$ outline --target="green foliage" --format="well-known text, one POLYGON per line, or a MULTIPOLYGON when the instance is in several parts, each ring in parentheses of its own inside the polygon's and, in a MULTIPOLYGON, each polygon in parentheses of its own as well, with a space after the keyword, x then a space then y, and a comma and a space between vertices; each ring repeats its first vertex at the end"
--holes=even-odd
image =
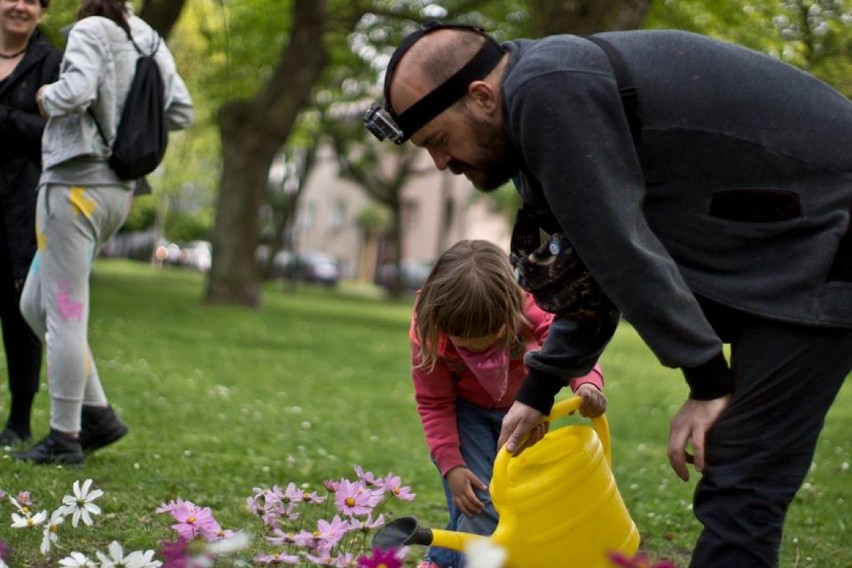
POLYGON ((390 219, 390 213, 387 208, 381 205, 370 205, 365 207, 358 213, 356 222, 363 231, 373 234, 379 234, 383 232, 387 229, 390 219))
POLYGON ((190 213, 177 209, 171 209, 166 219, 165 234, 168 239, 180 243, 189 242, 195 240, 209 240, 212 231, 213 221, 212 211, 206 210, 200 213, 190 213))
MULTIPOLYGON (((246 513, 245 500, 254 488, 303 481, 318 489, 323 479, 352 476, 355 463, 378 473, 393 471, 419 495, 412 504, 392 507, 393 514, 417 516, 425 526, 443 527, 447 519, 437 471, 430 461, 415 408, 410 381, 408 331, 411 303, 365 299, 340 291, 304 287, 286 294, 277 282, 268 285, 262 310, 201 305, 203 277, 196 272, 153 268, 121 261, 98 261, 92 279, 91 346, 112 404, 132 428, 128 438, 87 458, 84 470, 31 466, 0 458, 0 487, 9 493, 31 490, 36 510, 54 507, 76 479, 91 478, 105 493, 95 527, 71 529, 67 522, 59 531, 61 553, 104 551, 111 540, 119 540, 126 550, 156 548, 160 540, 174 537, 168 517, 153 512, 160 503, 180 497, 211 508, 225 529, 246 528, 255 536, 254 546, 263 546, 257 519, 246 513)), ((683 568, 699 529, 690 509, 694 481, 681 483, 666 464, 667 422, 688 394, 680 373, 662 367, 628 325, 621 327, 603 357, 616 483, 643 538, 643 547, 655 558, 670 556, 683 568)), ((852 566, 852 510, 848 506, 852 453, 852 389, 848 380, 828 416, 805 487, 792 504, 784 536, 780 567, 801 568, 852 566)), ((58 556, 47 560, 37 553, 42 531, 14 530, 6 526, 0 533, 13 551, 9 566, 57 566, 58 556)), ((36 400, 33 422, 36 437, 48 432, 49 401, 44 387, 36 400)), ((8 410, 8 393, 0 393, 0 414, 8 410)), ((9 500, 0 503, 0 512, 9 514, 9 500)))
POLYGON ((152 195, 135 197, 128 217, 121 229, 121 232, 129 232, 144 231, 149 229, 154 226, 157 205, 156 198, 152 195))
POLYGON ((848 0, 757 0, 746 3, 736 0, 691 0, 687 2, 672 0, 665 0, 653 4, 646 23, 646 28, 672 28, 698 32, 762 51, 811 72, 836 87, 848 96, 852 95, 852 6, 848 0))

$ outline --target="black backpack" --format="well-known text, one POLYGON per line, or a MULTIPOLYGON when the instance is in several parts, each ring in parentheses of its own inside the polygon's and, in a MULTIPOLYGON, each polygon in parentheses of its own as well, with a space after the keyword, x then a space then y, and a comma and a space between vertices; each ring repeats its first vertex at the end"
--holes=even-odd
MULTIPOLYGON (((168 128, 165 113, 165 88, 159 67, 154 57, 162 40, 158 34, 156 43, 150 54, 145 54, 128 33, 128 37, 139 55, 134 74, 117 128, 108 163, 120 178, 127 180, 135 180, 141 178, 154 170, 163 159, 168 141, 168 128)), ((94 119, 103 141, 108 145, 108 141, 96 119, 94 119)))

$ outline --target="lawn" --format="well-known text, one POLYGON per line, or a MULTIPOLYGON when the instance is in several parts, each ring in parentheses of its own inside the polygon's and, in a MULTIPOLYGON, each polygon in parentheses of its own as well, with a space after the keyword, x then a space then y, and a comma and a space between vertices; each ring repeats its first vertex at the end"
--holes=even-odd
MULTIPOLYGON (((73 549, 92 555, 117 539, 128 550, 156 548, 160 540, 174 537, 169 516, 154 512, 161 503, 180 497, 211 508, 222 527, 260 532, 261 522, 246 511, 246 499, 255 487, 285 486, 291 480, 321 491, 323 479, 353 478, 355 464, 377 474, 395 473, 418 494, 414 502, 393 504, 392 514, 417 516, 425 526, 442 527, 445 517, 441 487, 428 455, 414 407, 409 375, 407 331, 411 300, 393 302, 340 291, 302 287, 293 293, 272 282, 266 286, 262 310, 203 306, 203 276, 179 270, 155 270, 143 265, 105 259, 95 264, 90 342, 110 401, 132 428, 127 439, 88 458, 83 470, 29 466, 0 458, 0 488, 11 494, 31 490, 35 510, 54 509, 75 480, 90 478, 106 493, 98 502, 104 511, 92 527, 59 529, 61 550, 47 558, 37 553, 42 531, 12 529, 8 498, 0 506, 0 536, 11 548, 10 566, 53 566, 73 549)), ((679 372, 662 368, 628 325, 621 327, 601 361, 606 375, 615 478, 648 551, 655 558, 670 557, 684 567, 699 527, 689 510, 694 482, 681 483, 666 464, 665 449, 669 419, 687 394, 679 372)), ((852 567, 852 509, 848 505, 852 456, 852 390, 847 383, 829 415, 810 474, 789 515, 782 552, 782 567, 852 567)), ((35 434, 40 437, 47 432, 49 405, 45 387, 37 398, 34 419, 35 434)), ((4 388, 0 397, 0 413, 7 414, 9 399, 4 388)))

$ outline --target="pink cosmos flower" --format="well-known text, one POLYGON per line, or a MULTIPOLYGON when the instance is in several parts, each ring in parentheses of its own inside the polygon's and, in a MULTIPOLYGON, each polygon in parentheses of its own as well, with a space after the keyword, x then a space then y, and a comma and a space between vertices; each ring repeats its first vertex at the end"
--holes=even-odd
POLYGON ((358 566, 365 568, 402 568, 402 563, 401 559, 397 558, 395 550, 383 551, 378 548, 373 548, 371 556, 362 556, 358 558, 358 566))
POLYGON ((366 489, 362 482, 358 482, 354 483, 344 479, 339 484, 335 492, 335 501, 337 509, 345 515, 349 516, 358 515, 364 515, 369 513, 375 505, 371 504, 373 499, 372 493, 366 489))
POLYGON ((665 560, 658 563, 652 563, 651 559, 644 553, 638 553, 632 559, 620 553, 613 552, 608 555, 611 562, 614 566, 621 568, 675 568, 675 566, 671 561, 665 560))
POLYGON ((371 512, 367 517, 361 520, 352 517, 349 521, 351 529, 367 533, 374 529, 381 527, 385 524, 385 519, 383 514, 380 514, 377 519, 373 520, 371 512))
POLYGON ((298 503, 302 502, 305 493, 302 489, 298 487, 291 481, 284 492, 283 501, 291 503, 298 503))
POLYGON ((300 547, 310 549, 316 548, 317 544, 317 538, 315 534, 311 532, 303 530, 293 535, 293 543, 300 547))
POLYGON ((264 538, 269 542, 274 545, 279 546, 284 546, 295 542, 294 537, 295 535, 291 532, 286 532, 279 528, 274 528, 271 536, 265 536, 264 538))
POLYGON ((210 507, 201 508, 188 501, 185 501, 171 510, 171 515, 179 522, 171 526, 180 536, 190 540, 199 536, 204 537, 204 535, 221 530, 218 524, 213 517, 210 507))
POLYGON ((173 542, 169 541, 160 541, 161 548, 157 552, 164 560, 163 568, 187 568, 189 564, 190 556, 188 548, 189 541, 180 535, 177 540, 173 542))
POLYGON ((305 558, 314 564, 325 567, 340 568, 346 568, 351 565, 354 560, 354 556, 350 553, 344 553, 337 556, 331 556, 329 552, 324 552, 319 555, 306 554, 305 558))
POLYGON ((297 565, 302 561, 298 555, 287 554, 286 552, 282 551, 275 554, 264 554, 255 556, 253 559, 254 563, 265 565, 297 565))
POLYGON ((31 496, 29 491, 22 491, 17 494, 16 499, 17 502, 26 507, 31 507, 32 505, 31 496))
POLYGON ((356 465, 355 470, 357 477, 362 480, 369 484, 374 485, 377 483, 377 479, 372 472, 368 472, 364 471, 360 465, 356 465))
POLYGON ((382 487, 396 498, 405 501, 411 501, 415 499, 416 494, 411 492, 410 486, 402 486, 401 478, 392 474, 388 474, 384 479, 377 483, 378 486, 382 487))
POLYGON ((350 527, 349 523, 341 519, 339 515, 335 515, 331 522, 321 519, 317 521, 317 530, 315 534, 320 541, 317 548, 328 550, 332 548, 340 542, 350 527))
POLYGON ((179 497, 175 500, 170 501, 167 503, 162 503, 154 512, 161 513, 170 513, 177 507, 182 505, 186 502, 179 497))
POLYGON ((315 492, 309 492, 311 493, 306 492, 303 497, 305 502, 311 504, 320 504, 324 503, 328 498, 320 495, 315 492))

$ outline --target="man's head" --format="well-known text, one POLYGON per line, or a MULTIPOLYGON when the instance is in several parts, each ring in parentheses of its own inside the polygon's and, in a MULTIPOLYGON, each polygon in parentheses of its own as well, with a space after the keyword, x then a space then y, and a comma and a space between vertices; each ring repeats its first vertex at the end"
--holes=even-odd
POLYGON ((386 72, 384 108, 374 105, 364 118, 365 125, 380 139, 389 138, 399 145, 410 138, 413 143, 426 149, 439 169, 449 169, 455 174, 464 174, 479 188, 487 191, 499 187, 517 172, 517 160, 502 125, 500 83, 508 57, 501 46, 476 27, 438 24, 419 31, 406 38, 394 54, 386 72))

